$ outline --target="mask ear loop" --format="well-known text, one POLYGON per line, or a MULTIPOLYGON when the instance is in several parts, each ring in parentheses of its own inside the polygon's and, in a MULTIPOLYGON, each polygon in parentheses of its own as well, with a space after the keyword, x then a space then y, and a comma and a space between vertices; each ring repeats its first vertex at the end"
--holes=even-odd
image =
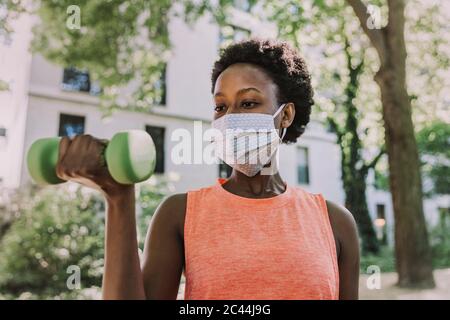
POLYGON ((276 118, 279 113, 283 110, 286 104, 287 103, 285 103, 281 105, 278 109, 273 116, 274 120, 276 118))
POLYGON ((282 143, 283 139, 287 132, 287 128, 282 128, 283 130, 283 132, 280 138, 280 139, 282 143))
MULTIPOLYGON (((278 109, 273 116, 274 120, 276 118, 279 113, 283 110, 286 104, 287 103, 285 103, 281 105, 278 109)), ((287 128, 282 128, 283 130, 283 132, 281 136, 280 141, 282 141, 284 137, 287 132, 287 128)))
MULTIPOLYGON (((279 151, 278 147, 271 157, 271 160, 267 163, 270 164, 268 167, 263 167, 261 170, 261 174, 264 175, 272 175, 278 172, 279 151)), ((278 109, 273 116, 273 119, 275 119, 279 113, 283 110, 286 104, 282 104, 278 109)), ((283 139, 287 131, 287 128, 281 128, 284 129, 280 139, 279 141, 282 142, 283 139)))

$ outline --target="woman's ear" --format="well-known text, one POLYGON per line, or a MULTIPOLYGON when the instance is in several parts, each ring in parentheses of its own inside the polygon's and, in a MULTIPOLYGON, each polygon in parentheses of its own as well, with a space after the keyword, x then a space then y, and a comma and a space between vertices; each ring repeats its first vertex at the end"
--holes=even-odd
POLYGON ((291 102, 286 104, 282 112, 281 125, 282 128, 288 128, 292 123, 294 119, 295 115, 295 107, 294 103, 291 102))

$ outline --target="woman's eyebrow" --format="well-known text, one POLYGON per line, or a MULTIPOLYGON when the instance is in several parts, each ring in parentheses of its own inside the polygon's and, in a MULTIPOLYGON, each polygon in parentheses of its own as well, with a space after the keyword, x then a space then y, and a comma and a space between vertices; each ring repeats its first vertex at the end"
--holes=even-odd
MULTIPOLYGON (((249 88, 244 88, 237 91, 236 95, 240 95, 249 91, 255 91, 259 93, 263 93, 261 91, 256 88, 252 87, 247 87, 249 88)), ((221 92, 217 92, 213 95, 216 97, 217 96, 225 96, 225 94, 221 92)))

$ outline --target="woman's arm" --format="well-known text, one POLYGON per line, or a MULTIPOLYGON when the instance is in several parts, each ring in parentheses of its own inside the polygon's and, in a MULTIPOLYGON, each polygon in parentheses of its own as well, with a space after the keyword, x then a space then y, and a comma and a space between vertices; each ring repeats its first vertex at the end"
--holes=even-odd
POLYGON ((134 185, 125 190, 121 195, 111 196, 106 196, 107 204, 107 212, 105 234, 105 267, 103 281, 103 299, 145 299, 143 282, 138 253, 135 212, 135 204, 134 185))
POLYGON ((88 135, 80 135, 71 139, 64 137, 60 140, 57 168, 57 175, 62 179, 77 182, 97 190, 103 194, 106 200, 107 208, 105 235, 105 270, 103 280, 103 299, 115 299, 176 298, 180 276, 184 259, 183 238, 180 231, 184 225, 184 218, 186 199, 186 195, 180 195, 172 196, 162 203, 153 218, 147 237, 142 272, 139 259, 136 227, 134 186, 119 184, 112 178, 104 164, 102 154, 107 142, 88 135))
POLYGON ((180 279, 184 265, 184 224, 187 196, 186 194, 175 194, 163 201, 156 211, 152 219, 147 235, 144 250, 142 267, 144 286, 147 299, 176 299, 178 294, 180 279))
POLYGON ((340 300, 354 300, 358 299, 359 283, 359 242, 357 228, 355 221, 351 213, 344 207, 327 200, 328 211, 336 243, 338 254, 339 282, 339 296, 340 300))
POLYGON ((106 238, 105 271, 103 289, 104 299, 176 299, 178 292, 181 275, 184 263, 184 251, 183 238, 181 231, 184 224, 184 218, 186 203, 186 194, 176 194, 165 199, 157 209, 152 218, 147 234, 142 262, 142 272, 139 263, 134 204, 134 189, 117 200, 109 200, 111 204, 108 209, 106 238))

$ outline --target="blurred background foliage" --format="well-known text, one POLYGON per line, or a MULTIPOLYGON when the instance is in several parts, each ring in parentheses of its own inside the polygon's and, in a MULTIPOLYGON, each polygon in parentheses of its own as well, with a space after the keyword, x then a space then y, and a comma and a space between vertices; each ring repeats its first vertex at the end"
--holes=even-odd
MULTIPOLYGON (((57 186, 42 188, 30 187, 14 193, 8 193, 4 190, 0 190, 3 204, 0 208, 0 280, 0 299, 96 299, 101 297, 101 285, 104 259, 104 203, 99 193, 74 184, 65 184, 57 186), (80 266, 80 289, 68 289, 67 280, 71 274, 67 270, 70 265, 80 266)), ((159 178, 137 186, 138 223, 139 247, 143 248, 146 233, 156 208, 163 198, 172 191, 170 180, 159 178)), ((450 225, 440 224, 429 232, 433 255, 433 264, 435 268, 450 267, 450 225)), ((393 247, 382 246, 377 254, 368 254, 361 256, 360 270, 365 274, 369 265, 378 265, 383 272, 395 272, 395 261, 393 247)))
MULTIPOLYGON (((170 56, 170 42, 167 22, 171 13, 193 23, 207 12, 218 24, 227 25, 227 11, 237 3, 233 0, 209 1, 204 0, 154 1, 102 1, 42 0, 35 9, 41 20, 34 31, 33 50, 39 52, 53 62, 88 70, 93 78, 103 89, 101 96, 105 112, 122 108, 144 110, 155 104, 160 94, 156 85, 170 56), (75 3, 79 5, 83 14, 82 29, 77 31, 64 28, 67 7, 75 3), (132 94, 119 101, 120 88, 124 86, 132 86, 132 94)), ((13 193, 0 191, 2 199, 0 209, 0 298, 75 298, 98 297, 103 264, 104 209, 100 195, 67 185, 44 189, 27 188, 13 193), (81 290, 68 290, 66 284, 68 265, 80 265, 81 273, 81 290)), ((257 5, 263 9, 251 14, 277 24, 279 38, 287 39, 307 55, 307 49, 320 53, 320 59, 306 56, 317 93, 315 110, 317 118, 343 124, 349 116, 348 108, 344 108, 351 72, 363 61, 365 66, 360 72, 354 97, 348 100, 358 108, 351 118, 359 120, 355 129, 361 142, 358 148, 362 160, 369 161, 381 149, 384 139, 379 91, 373 79, 378 67, 375 52, 361 32, 359 24, 344 0, 326 1, 261 0, 257 1, 246 1, 248 13, 257 5), (345 51, 348 39, 350 46, 345 51)), ((441 9, 440 1, 409 0, 407 5, 405 34, 408 52, 408 85, 424 184, 424 195, 448 194, 450 190, 450 139, 450 127, 443 117, 448 89, 449 43, 442 35, 448 28, 448 19, 441 9)), ((137 188, 139 246, 142 250, 147 228, 155 209, 164 196, 171 193, 170 182, 152 180, 137 188)), ((434 267, 450 267, 450 225, 444 220, 429 232, 434 267)), ((395 260, 392 248, 381 246, 377 254, 369 253, 361 256, 361 271, 366 272, 368 265, 379 265, 383 272, 395 271, 395 260)), ((9 21, 24 10, 21 0, 0 0, 0 6, 9 9, 0 13, 0 39, 7 38, 11 31, 9 21)), ((375 184, 378 189, 389 190, 387 161, 385 156, 375 165, 375 184)), ((372 4, 381 6, 383 18, 387 16, 385 0, 373 0, 372 4)), ((0 90, 6 90, 8 85, 0 80, 0 90)))
MULTIPOLYGON (((31 187, 15 193, 3 191, 0 209, 0 276, 0 299, 84 299, 99 298, 104 264, 104 239, 105 209, 103 200, 99 194, 84 187, 73 184, 62 185, 43 188, 31 187), (80 271, 80 289, 69 289, 66 282, 73 273, 68 266, 78 266, 80 271)), ((170 191, 170 184, 166 181, 155 182, 153 178, 149 183, 141 184, 137 189, 139 247, 143 248, 144 239, 152 215, 165 194, 170 191)))

